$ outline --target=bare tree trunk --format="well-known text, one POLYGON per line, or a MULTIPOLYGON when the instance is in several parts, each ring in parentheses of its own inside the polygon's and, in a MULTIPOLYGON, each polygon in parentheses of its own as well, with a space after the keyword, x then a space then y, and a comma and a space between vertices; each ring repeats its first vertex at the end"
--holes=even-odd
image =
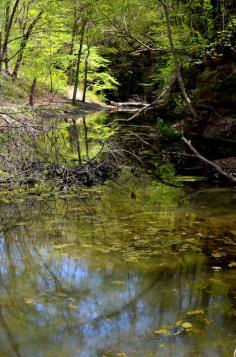
POLYGON ((77 62, 75 76, 74 90, 73 95, 72 103, 75 104, 76 104, 77 95, 79 82, 80 66, 82 54, 83 45, 84 37, 85 27, 85 23, 83 23, 81 31, 80 45, 77 58, 77 62))
POLYGON ((39 13, 32 22, 29 26, 27 31, 23 37, 22 42, 21 40, 20 49, 17 58, 16 62, 12 75, 13 80, 17 79, 20 67, 23 59, 24 51, 26 47, 28 41, 32 33, 34 28, 41 17, 43 13, 43 11, 40 11, 39 13))
POLYGON ((34 107, 35 102, 34 104, 35 95, 36 85, 37 80, 36 77, 34 77, 31 87, 29 99, 29 105, 32 107, 34 107))
MULTIPOLYGON (((10 2, 8 1, 6 9, 5 29, 5 34, 3 43, 2 47, 2 51, 0 57, 0 61, 3 63, 5 63, 6 71, 8 74, 9 72, 9 62, 7 58, 8 56, 8 44, 10 35, 14 20, 19 4, 20 0, 15 0, 15 1, 11 14, 10 13, 10 2)), ((2 67, 2 63, 1 65, 0 67, 2 67)))
POLYGON ((80 139, 79 135, 80 135, 77 124, 76 125, 76 121, 73 117, 72 122, 73 128, 75 135, 76 147, 78 158, 79 165, 82 165, 81 148, 80 143, 80 139))
POLYGON ((54 89, 53 86, 54 88, 53 83, 54 85, 53 80, 53 68, 51 58, 51 54, 50 56, 50 60, 49 69, 50 85, 50 91, 52 94, 54 89))
POLYGON ((2 62, 1 58, 2 48, 2 31, 0 31, 0 75, 2 72, 2 62))
POLYGON ((162 0, 158 0, 161 4, 164 10, 164 15, 165 13, 167 31, 170 48, 173 58, 175 64, 176 72, 180 88, 184 99, 188 107, 194 118, 198 117, 192 105, 185 88, 182 77, 179 63, 177 53, 175 48, 172 34, 170 18, 169 14, 168 1, 162 0))
MULTIPOLYGON (((11 6, 10 0, 8 0, 7 5, 6 3, 5 20, 5 34, 7 34, 10 18, 10 4, 11 6)), ((5 70, 6 74, 9 74, 9 70, 10 71, 8 62, 9 61, 5 60, 5 70)), ((4 56, 7 60, 8 55, 8 44, 7 44, 5 49, 5 53, 3 57, 4 60, 4 56)), ((4 43, 3 45, 3 50, 4 48, 4 43)))
MULTIPOLYGON (((75 7, 74 16, 74 22, 72 32, 71 44, 70 49, 69 55, 72 56, 73 56, 74 53, 75 41, 78 29, 78 20, 76 12, 76 8, 75 7)), ((68 69, 68 85, 71 86, 72 86, 72 78, 74 62, 74 58, 70 63, 68 69)))
POLYGON ((88 49, 85 61, 84 78, 83 94, 82 101, 85 102, 86 100, 87 85, 88 79, 88 70, 89 60, 90 52, 90 48, 88 48, 88 49))
POLYGON ((89 160, 89 150, 88 135, 88 130, 86 122, 86 118, 84 115, 83 119, 84 135, 85 144, 86 154, 86 159, 89 160))

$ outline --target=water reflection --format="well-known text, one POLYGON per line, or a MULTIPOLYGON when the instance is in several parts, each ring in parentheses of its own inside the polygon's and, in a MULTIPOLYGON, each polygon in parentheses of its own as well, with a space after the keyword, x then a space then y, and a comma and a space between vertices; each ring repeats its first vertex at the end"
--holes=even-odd
POLYGON ((125 174, 119 180, 120 185, 126 182, 125 190, 112 183, 98 190, 86 191, 83 201, 75 198, 41 201, 36 198, 28 198, 24 202, 0 204, 0 352, 8 356, 116 356, 120 351, 129 356, 232 356, 235 348, 236 308, 236 269, 227 266, 235 260, 236 234, 236 212, 234 192, 186 192, 145 180, 132 180, 125 174), (178 322, 191 324, 191 331, 181 328, 178 322), (136 201, 130 195, 130 191, 136 191, 136 201), (162 329, 163 333, 154 333, 162 329))

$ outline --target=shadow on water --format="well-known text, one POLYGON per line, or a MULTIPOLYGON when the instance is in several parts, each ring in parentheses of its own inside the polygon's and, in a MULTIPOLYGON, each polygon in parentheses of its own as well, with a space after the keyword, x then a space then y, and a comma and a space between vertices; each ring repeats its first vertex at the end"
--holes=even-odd
MULTIPOLYGON (((116 184, 112 181, 84 192, 56 199, 50 196, 29 195, 14 201, 0 199, 0 354, 8 356, 79 356, 83 357, 108 356, 172 356, 181 357, 194 356, 231 357, 236 346, 236 194, 235 190, 211 189, 201 189, 195 190, 166 186, 146 176, 141 178, 133 176, 128 169, 123 171, 116 184)), ((68 133, 74 155, 78 154, 76 123, 72 123, 68 133)), ((88 155, 92 144, 88 141, 87 124, 83 122, 83 133, 89 147, 84 146, 84 155, 88 155)))

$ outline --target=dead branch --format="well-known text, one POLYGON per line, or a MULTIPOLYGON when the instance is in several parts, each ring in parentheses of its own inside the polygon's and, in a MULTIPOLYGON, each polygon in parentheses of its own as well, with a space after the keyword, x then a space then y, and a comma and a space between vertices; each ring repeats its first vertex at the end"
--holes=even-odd
POLYGON ((116 119, 110 124, 114 124, 117 122, 129 122, 133 120, 139 116, 143 113, 150 108, 158 105, 158 103, 164 96, 173 85, 175 83, 176 79, 176 77, 174 77, 169 85, 164 88, 164 89, 158 97, 151 103, 146 105, 139 110, 129 118, 127 119, 116 119))
POLYGON ((187 138, 184 136, 182 136, 182 140, 195 155, 195 156, 208 165, 214 168, 219 174, 224 176, 234 183, 235 185, 236 183, 236 178, 224 171, 220 166, 209 160, 200 154, 187 138))

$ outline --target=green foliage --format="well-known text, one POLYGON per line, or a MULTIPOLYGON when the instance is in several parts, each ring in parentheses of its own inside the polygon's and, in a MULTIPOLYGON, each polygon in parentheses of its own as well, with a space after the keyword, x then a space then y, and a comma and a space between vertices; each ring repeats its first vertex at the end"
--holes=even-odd
POLYGON ((169 163, 165 164, 163 164, 159 166, 157 170, 158 175, 168 180, 173 180, 175 176, 175 171, 173 165, 169 163))
POLYGON ((157 125, 160 131, 163 136, 173 140, 180 138, 181 134, 180 132, 175 130, 175 129, 171 124, 165 123, 160 119, 158 119, 157 125))
MULTIPOLYGON (((90 54, 88 64, 88 90, 97 95, 101 94, 101 98, 103 98, 103 94, 107 90, 117 89, 118 83, 113 76, 109 73, 109 69, 108 69, 110 61, 101 56, 97 47, 93 46, 90 50, 90 54)), ((83 60, 81 66, 82 74, 80 82, 82 86, 84 79, 85 58, 87 50, 88 49, 84 49, 83 60)))
MULTIPOLYGON (((52 0, 48 2, 42 1, 20 0, 10 32, 6 56, 9 61, 9 67, 12 72, 21 51, 22 40, 36 17, 43 10, 42 15, 35 25, 32 32, 27 40, 20 64, 20 75, 30 80, 36 77, 39 83, 45 85, 52 91, 58 91, 67 92, 68 77, 70 72, 74 81, 76 63, 83 25, 85 32, 79 75, 80 88, 84 89, 85 63, 88 53, 88 75, 87 82, 89 91, 103 98, 108 93, 117 93, 118 89, 126 98, 135 93, 148 97, 152 96, 171 80, 174 74, 174 64, 169 48, 165 19, 161 2, 154 0, 125 0, 119 0, 115 2, 84 0, 79 2, 75 0, 52 0)), ((190 2, 182 0, 178 1, 167 0, 174 43, 182 68, 188 67, 192 57, 196 59, 201 56, 207 44, 214 43, 218 46, 220 37, 221 41, 225 46, 230 45, 230 39, 229 28, 235 26, 235 19, 232 1, 219 1, 219 8, 213 8, 211 0, 201 1, 194 0, 190 2)), ((9 20, 6 9, 8 3, 11 15, 14 3, 3 0, 0 4, 0 24, 3 45, 9 20)))

